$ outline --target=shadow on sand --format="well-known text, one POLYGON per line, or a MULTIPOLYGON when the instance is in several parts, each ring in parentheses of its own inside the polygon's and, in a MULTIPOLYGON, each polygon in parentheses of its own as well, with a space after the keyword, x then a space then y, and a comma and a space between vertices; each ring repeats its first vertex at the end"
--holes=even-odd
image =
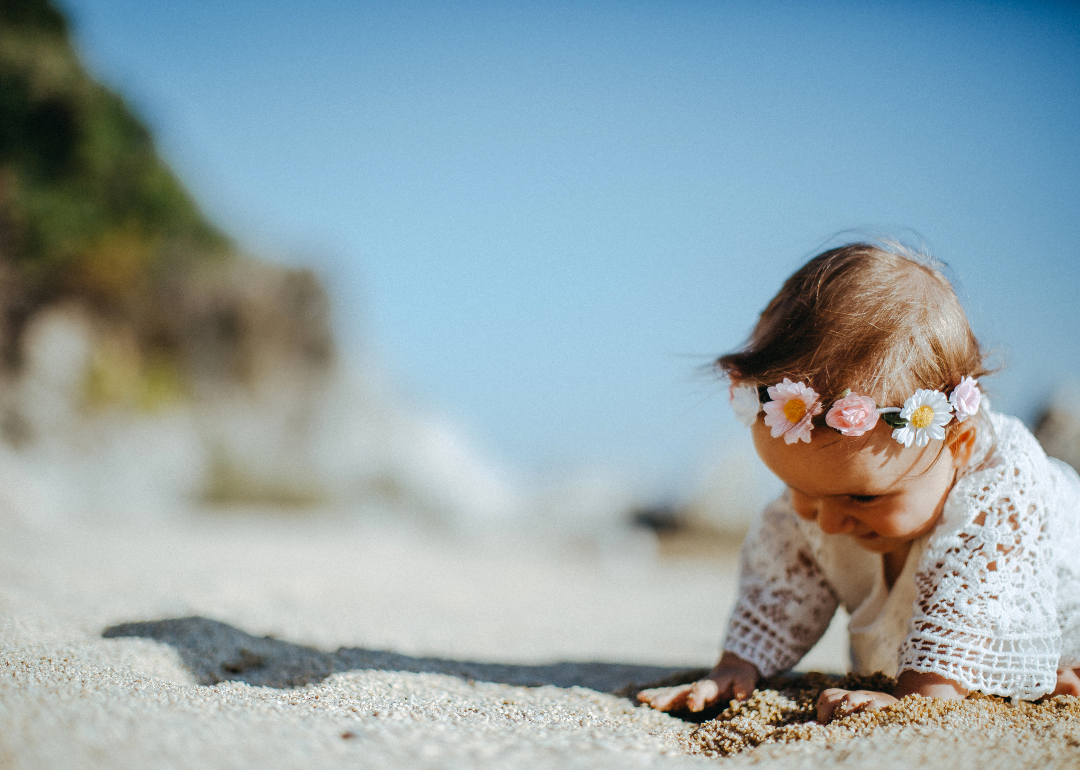
POLYGON ((173 646, 198 683, 210 686, 222 681, 241 681, 256 686, 291 688, 321 681, 333 673, 369 669, 452 675, 464 679, 523 686, 584 687, 598 691, 630 696, 643 687, 661 681, 693 681, 702 671, 655 666, 596 662, 563 662, 541 665, 517 665, 412 657, 391 652, 343 647, 332 653, 268 637, 257 637, 222 622, 195 616, 191 617, 115 625, 102 631, 103 638, 138 637, 153 639, 173 646))

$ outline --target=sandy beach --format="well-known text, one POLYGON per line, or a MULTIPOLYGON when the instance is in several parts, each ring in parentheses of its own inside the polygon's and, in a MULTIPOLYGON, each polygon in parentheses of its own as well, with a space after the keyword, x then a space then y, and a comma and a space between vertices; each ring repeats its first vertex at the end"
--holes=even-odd
MULTIPOLYGON (((850 502, 862 537, 913 541, 932 531, 955 468, 910 466, 879 484, 896 446, 869 463, 770 458, 738 422, 754 421, 773 373, 802 395, 783 403, 785 441, 801 445, 829 397, 862 404, 840 432, 856 437, 911 403, 895 436, 923 448, 947 422, 975 416, 983 376, 1005 369, 986 393, 1030 424, 1048 452, 1080 468, 1077 230, 1080 22, 1076 4, 950 4, 561 3, 112 3, 95 0, 0 0, 0 770, 577 769, 728 767, 989 770, 1080 768, 1080 698, 1025 704, 977 695, 949 702, 910 696, 882 711, 815 722, 815 699, 829 685, 889 689, 892 680, 849 678, 844 613, 793 671, 762 682, 749 699, 696 714, 662 714, 636 702, 639 689, 693 681, 714 664, 737 591, 738 540, 781 486, 850 502), (769 302, 783 275, 822 248, 866 259, 878 262, 838 261, 769 302), (969 281, 954 306, 946 282, 969 281), (742 358, 729 358, 758 318, 742 358), (755 413, 730 416, 727 396, 755 413)), ((995 574, 1015 544, 1045 610, 1053 574, 1026 543, 1022 498, 1046 542, 1062 481, 1025 485, 1019 464, 996 485, 970 485, 981 529, 993 499, 1003 521, 968 551, 995 574)), ((942 571, 960 599, 935 604, 962 616, 966 571, 942 571)), ((952 459, 973 445, 966 428, 948 435, 952 459)), ((982 617, 1014 610, 996 594, 982 617)), ((995 630, 1002 652, 1022 647, 995 630)), ((805 595, 776 595, 814 611, 805 595)))
MULTIPOLYGON (((398 527, 353 524, 336 516, 302 519, 207 515, 171 523, 7 532, 0 549, 2 675, 0 679, 0 766, 15 768, 224 768, 257 767, 533 768, 700 767, 749 762, 769 767, 883 767, 928 762, 937 767, 1029 767, 1076 767, 1080 760, 1080 722, 1074 698, 1026 711, 991 701, 970 701, 946 713, 911 707, 888 718, 855 715, 827 728, 799 721, 799 693, 763 690, 740 712, 700 725, 643 708, 619 693, 711 663, 736 588, 733 558, 660 559, 644 535, 568 546, 518 534, 477 540, 398 527)), ((844 667, 842 628, 837 623, 803 667, 837 671, 844 667)))

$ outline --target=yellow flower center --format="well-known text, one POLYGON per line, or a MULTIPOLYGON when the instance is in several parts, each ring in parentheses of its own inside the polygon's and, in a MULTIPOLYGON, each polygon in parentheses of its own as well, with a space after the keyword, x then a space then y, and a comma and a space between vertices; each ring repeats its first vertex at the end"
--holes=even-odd
POLYGON ((934 417, 934 411, 932 407, 928 405, 923 405, 914 410, 909 421, 911 425, 918 429, 925 428, 931 425, 934 417))
POLYGON ((807 408, 805 404, 801 399, 793 398, 787 402, 783 408, 784 416, 792 423, 797 423, 806 415, 807 408))

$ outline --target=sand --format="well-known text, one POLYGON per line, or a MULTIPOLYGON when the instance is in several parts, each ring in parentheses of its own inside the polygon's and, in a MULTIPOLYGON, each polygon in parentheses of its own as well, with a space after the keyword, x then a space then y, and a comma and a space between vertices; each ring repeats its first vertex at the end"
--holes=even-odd
MULTIPOLYGON (((851 715, 827 727, 807 722, 808 704, 825 679, 769 681, 748 703, 701 724, 640 707, 624 694, 653 681, 687 679, 687 670, 710 664, 736 585, 731 552, 696 559, 660 560, 645 538, 626 536, 564 545, 533 535, 482 538, 349 523, 341 517, 270 518, 218 514, 169 523, 101 525, 44 532, 7 528, 0 547, 0 768, 246 768, 250 767, 539 768, 711 767, 755 763, 775 768, 931 766, 949 768, 1080 767, 1080 719, 1075 698, 1017 707, 985 697, 954 704, 908 699, 876 715, 851 715)), ((807 662, 832 671, 842 666, 842 636, 836 626, 807 662)))
POLYGON ((859 763, 957 767, 977 761, 981 767, 1002 768, 1043 766, 1068 767, 1080 766, 1080 699, 1062 696, 1037 703, 1017 703, 976 693, 961 702, 909 696, 881 711, 847 714, 823 726, 815 721, 817 697, 829 686, 890 692, 895 683, 884 675, 832 677, 812 674, 766 680, 745 703, 733 704, 688 736, 684 744, 687 752, 787 765, 779 760, 811 752, 859 763))

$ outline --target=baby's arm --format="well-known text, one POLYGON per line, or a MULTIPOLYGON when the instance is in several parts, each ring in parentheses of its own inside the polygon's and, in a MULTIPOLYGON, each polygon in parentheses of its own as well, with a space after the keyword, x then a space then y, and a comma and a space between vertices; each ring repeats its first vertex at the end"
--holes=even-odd
POLYGON ((760 676, 771 676, 794 666, 824 633, 840 601, 815 558, 816 547, 810 536, 820 536, 820 531, 812 524, 804 528, 791 506, 789 493, 770 504, 755 522, 744 541, 740 554, 739 596, 728 623, 723 649, 754 665, 760 676))
POLYGON ((657 710, 672 711, 686 708, 695 713, 722 700, 745 700, 753 691, 760 676, 756 667, 733 653, 724 651, 717 665, 705 678, 693 683, 672 687, 648 689, 637 693, 638 700, 657 710))
POLYGON ((730 619, 722 656, 716 667, 703 679, 692 684, 641 691, 638 699, 654 708, 665 711, 687 709, 698 711, 723 700, 748 698, 763 675, 772 675, 795 664, 823 634, 838 604, 838 600, 817 565, 786 494, 766 508, 751 528, 741 549, 739 599, 730 619))

